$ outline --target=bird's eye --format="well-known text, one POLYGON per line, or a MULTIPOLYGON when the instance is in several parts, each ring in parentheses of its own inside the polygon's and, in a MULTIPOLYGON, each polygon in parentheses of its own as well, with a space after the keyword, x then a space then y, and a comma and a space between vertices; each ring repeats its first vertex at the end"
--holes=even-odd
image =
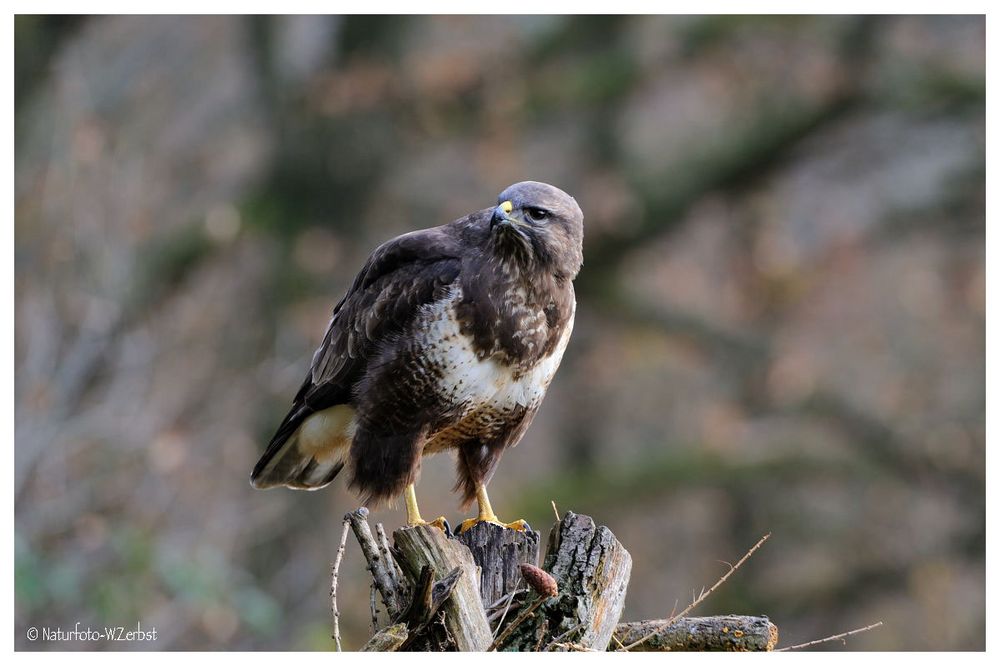
POLYGON ((525 212, 528 217, 534 221, 540 221, 544 220, 549 217, 550 214, 549 211, 540 208, 534 207, 525 208, 525 212))

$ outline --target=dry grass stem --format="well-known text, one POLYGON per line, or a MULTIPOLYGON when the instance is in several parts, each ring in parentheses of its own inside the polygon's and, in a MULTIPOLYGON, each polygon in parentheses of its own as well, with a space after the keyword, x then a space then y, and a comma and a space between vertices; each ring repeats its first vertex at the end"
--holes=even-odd
POLYGON ((577 643, 552 643, 549 647, 558 647, 566 649, 567 651, 584 652, 597 652, 598 650, 581 645, 577 643))
POLYGON ((503 612, 501 615, 499 620, 493 633, 493 637, 495 641, 497 635, 510 608, 514 597, 520 590, 516 590, 508 595, 507 594, 508 599, 503 612))
POLYGON ((500 608, 519 593, 526 590, 523 588, 518 588, 496 600, 487 610, 489 619, 491 623, 500 615, 500 608))

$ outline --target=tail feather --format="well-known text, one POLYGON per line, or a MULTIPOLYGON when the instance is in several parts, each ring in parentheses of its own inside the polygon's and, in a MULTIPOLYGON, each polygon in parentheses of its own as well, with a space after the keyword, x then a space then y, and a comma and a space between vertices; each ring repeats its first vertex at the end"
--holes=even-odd
POLYGON ((251 483, 256 488, 284 487, 312 490, 324 487, 332 481, 344 466, 356 428, 355 413, 349 405, 336 405, 317 412, 304 406, 289 413, 252 472, 251 483))
POLYGON ((331 459, 303 453, 298 445, 298 433, 295 433, 279 447, 269 448, 256 465, 251 476, 251 482, 254 488, 263 489, 283 486, 295 489, 316 490, 330 484, 345 465, 341 459, 331 459))

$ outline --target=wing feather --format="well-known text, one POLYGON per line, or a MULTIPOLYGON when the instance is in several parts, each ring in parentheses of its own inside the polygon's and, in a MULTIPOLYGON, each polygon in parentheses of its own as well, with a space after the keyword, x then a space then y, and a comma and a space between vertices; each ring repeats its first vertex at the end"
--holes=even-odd
MULTIPOLYGON (((322 343, 313 356, 311 367, 288 412, 252 473, 251 479, 256 486, 265 483, 259 477, 265 469, 272 470, 280 468, 269 463, 284 450, 301 424, 312 414, 335 405, 349 402, 354 385, 362 378, 370 358, 383 342, 404 331, 422 306, 443 297, 460 272, 461 263, 459 241, 446 229, 447 225, 403 235, 385 243, 376 249, 358 274, 347 293, 335 308, 322 343)), ((267 479, 269 485, 275 485, 275 479, 267 479)))

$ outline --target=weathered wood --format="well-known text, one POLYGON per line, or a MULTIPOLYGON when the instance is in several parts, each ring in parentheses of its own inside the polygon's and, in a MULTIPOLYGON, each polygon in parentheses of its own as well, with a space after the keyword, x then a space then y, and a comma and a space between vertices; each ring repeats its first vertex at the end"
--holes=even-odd
MULTIPOLYGON (((390 548, 380 524, 377 538, 369 530, 364 509, 348 514, 374 580, 395 624, 376 633, 363 651, 452 650, 480 651, 490 649, 526 651, 559 650, 619 650, 634 643, 633 651, 773 650, 778 640, 778 630, 766 617, 728 616, 651 620, 618 624, 631 571, 631 557, 606 526, 596 526, 590 517, 569 513, 552 528, 543 565, 558 585, 553 591, 550 579, 530 590, 518 566, 523 562, 533 563, 537 558, 538 533, 522 533, 489 524, 477 525, 460 537, 450 538, 434 527, 403 528, 394 533, 395 548, 390 548)), ((543 580, 545 574, 529 567, 529 574, 543 580)))
POLYGON ((428 623, 440 609, 445 600, 450 596, 462 573, 462 567, 457 567, 444 577, 436 581, 437 572, 431 565, 425 565, 416 584, 413 588, 413 595, 408 607, 399 620, 406 623, 412 630, 428 623))
POLYGON ((532 530, 519 531, 505 528, 496 524, 481 522, 456 536, 457 540, 470 549, 475 563, 479 566, 480 591, 484 606, 488 608, 519 587, 524 587, 519 567, 523 563, 537 565, 538 561, 540 534, 532 530))
POLYGON ((609 646, 610 650, 619 649, 619 645, 627 646, 649 636, 646 640, 634 647, 632 651, 772 651, 778 640, 778 628, 766 617, 726 615, 710 617, 687 617, 674 620, 650 620, 618 624, 614 632, 616 642, 609 646))
MULTIPOLYGON (((558 595, 558 586, 554 578, 543 570, 532 564, 522 563, 519 567, 521 573, 530 590, 535 593, 535 600, 510 623, 504 629, 491 645, 489 650, 494 650, 505 644, 509 636, 524 622, 534 617, 534 613, 544 601, 558 595)), ((547 620, 543 618, 540 628, 536 632, 539 636, 539 641, 544 640, 548 625, 547 620)), ((503 617, 500 618, 498 625, 503 623, 503 617)))
MULTIPOLYGON (((596 526, 591 518, 569 512, 553 527, 543 568, 555 578, 559 587, 558 595, 541 604, 533 618, 520 626, 500 648, 504 650, 533 651, 540 642, 543 623, 547 628, 546 633, 555 637, 564 636, 579 648, 604 650, 608 647, 622 611, 631 569, 631 557, 606 526, 596 526)), ((521 603, 526 606, 538 598, 533 591, 522 598, 521 603)))
POLYGON ((398 563, 393 556, 391 550, 384 527, 382 523, 376 523, 376 531, 379 550, 383 557, 385 562, 390 565, 390 573, 397 586, 405 589, 405 577, 398 563))
MULTIPOLYGON (((402 651, 413 649, 417 644, 425 648, 433 643, 433 632, 429 628, 435 622, 443 604, 450 596, 462 573, 461 567, 456 567, 446 576, 434 583, 436 573, 433 567, 426 565, 421 572, 420 581, 414 589, 413 600, 401 619, 407 623, 410 636, 398 649, 402 651)), ((443 640, 448 640, 446 635, 443 640)))
POLYGON ((406 623, 397 623, 381 630, 374 635, 360 650, 362 652, 389 652, 398 650, 408 638, 409 632, 406 623))
POLYGON ((414 628, 425 624, 430 618, 431 608, 433 601, 433 592, 436 570, 431 565, 425 565, 422 569, 419 577, 411 587, 412 591, 410 603, 399 619, 400 622, 406 623, 408 627, 414 628))
POLYGON ((444 623, 449 638, 457 649, 464 651, 485 651, 492 641, 492 635, 480 595, 476 565, 469 550, 456 540, 450 539, 438 528, 427 526, 401 528, 393 533, 394 545, 399 554, 399 562, 412 581, 417 581, 425 566, 431 566, 437 571, 453 571, 457 566, 461 571, 448 597, 441 606, 444 616, 444 623))
POLYGON ((367 520, 368 510, 364 506, 345 515, 344 519, 349 521, 366 560, 375 585, 388 612, 391 621, 395 621, 406 607, 409 594, 406 584, 398 575, 398 567, 391 553, 374 538, 367 520))

